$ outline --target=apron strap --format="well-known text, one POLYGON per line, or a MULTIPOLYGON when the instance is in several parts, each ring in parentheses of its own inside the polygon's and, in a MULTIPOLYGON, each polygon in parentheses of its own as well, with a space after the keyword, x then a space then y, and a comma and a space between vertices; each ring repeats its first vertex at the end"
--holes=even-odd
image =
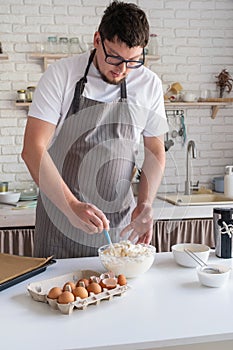
POLYGON ((126 86, 126 82, 124 79, 121 84, 121 99, 127 99, 127 93, 126 86))
POLYGON ((83 92, 85 85, 87 82, 87 77, 89 69, 94 57, 96 50, 95 48, 91 53, 89 57, 88 64, 87 64, 83 78, 82 77, 76 85, 75 94, 76 96, 76 89, 78 88, 79 91, 78 95, 80 96, 83 92))
POLYGON ((87 76, 89 69, 94 57, 96 50, 95 48, 91 53, 89 57, 88 63, 86 67, 84 75, 76 84, 74 95, 71 105, 67 114, 66 118, 70 115, 74 114, 79 111, 80 96, 82 95, 85 85, 87 81, 87 76))

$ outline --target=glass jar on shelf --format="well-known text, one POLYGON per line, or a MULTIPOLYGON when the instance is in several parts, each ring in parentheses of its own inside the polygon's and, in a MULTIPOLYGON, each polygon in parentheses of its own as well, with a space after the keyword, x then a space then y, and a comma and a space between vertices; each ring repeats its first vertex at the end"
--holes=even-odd
POLYGON ((27 102, 32 102, 33 96, 35 90, 35 86, 29 86, 28 88, 27 86, 26 93, 26 98, 27 102))
POLYGON ((82 52, 82 50, 80 46, 79 38, 77 37, 72 37, 74 38, 70 38, 69 50, 71 54, 78 54, 82 52))
POLYGON ((59 40, 59 53, 66 54, 70 53, 69 52, 69 41, 67 37, 60 37, 59 40))
POLYGON ((148 55, 158 56, 158 47, 157 34, 150 34, 148 46, 148 55))
POLYGON ((19 89, 21 90, 17 90, 17 102, 25 102, 26 100, 26 90, 24 89, 19 89))
POLYGON ((55 36, 49 36, 47 39, 46 48, 46 52, 49 53, 53 53, 51 54, 57 53, 57 37, 55 36))

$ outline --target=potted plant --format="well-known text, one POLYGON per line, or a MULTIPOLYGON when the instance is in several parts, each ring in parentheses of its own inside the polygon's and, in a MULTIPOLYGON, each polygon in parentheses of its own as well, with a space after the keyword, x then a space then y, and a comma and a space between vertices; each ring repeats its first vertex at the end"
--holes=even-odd
POLYGON ((230 75, 228 71, 225 69, 223 69, 216 78, 218 79, 216 83, 219 88, 219 97, 222 98, 223 98, 223 96, 226 89, 228 93, 230 93, 232 89, 232 83, 231 83, 233 80, 230 75))

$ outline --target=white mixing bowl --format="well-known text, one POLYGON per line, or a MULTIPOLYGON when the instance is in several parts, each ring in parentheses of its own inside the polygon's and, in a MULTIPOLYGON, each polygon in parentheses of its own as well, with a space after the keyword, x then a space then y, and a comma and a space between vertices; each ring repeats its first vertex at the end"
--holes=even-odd
POLYGON ((125 277, 130 278, 137 277, 142 274, 149 270, 152 265, 154 261, 156 249, 153 245, 139 244, 135 245, 127 241, 123 241, 118 243, 113 243, 113 246, 107 245, 100 247, 98 251, 101 262, 106 269, 113 272, 117 276, 122 273, 125 277))
POLYGON ((207 246, 207 245, 195 243, 181 243, 172 246, 172 250, 173 256, 177 264, 178 264, 185 267, 191 267, 193 268, 198 266, 198 263, 191 257, 185 252, 185 248, 195 253, 200 259, 206 263, 209 257, 210 251, 210 247, 207 246))
POLYGON ((19 201, 21 193, 19 192, 9 191, 7 192, 0 192, 0 203, 7 203, 5 204, 17 203, 19 201))

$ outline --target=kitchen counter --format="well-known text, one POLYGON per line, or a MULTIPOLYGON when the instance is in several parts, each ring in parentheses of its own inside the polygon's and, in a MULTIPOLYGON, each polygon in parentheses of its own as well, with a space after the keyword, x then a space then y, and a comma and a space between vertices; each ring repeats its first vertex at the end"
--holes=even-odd
MULTIPOLYGON (((30 227, 35 225, 35 207, 16 208, 9 205, 0 204, 0 228, 3 228, 8 227, 6 228, 15 227, 26 227, 30 226, 30 227)), ((33 202, 19 202, 20 207, 22 205, 28 206, 32 205, 33 202)))
MULTIPOLYGON (((178 266, 173 259, 172 253, 156 253, 155 260, 150 270, 139 278, 129 280, 130 289, 120 297, 115 297, 110 301, 103 301, 98 305, 88 306, 86 310, 74 310, 71 315, 63 315, 58 310, 53 310, 46 304, 34 301, 29 295, 26 287, 29 283, 54 277, 82 269, 89 269, 104 272, 98 257, 74 259, 61 259, 41 274, 1 292, 1 345, 6 349, 33 350, 96 349, 105 350, 114 349, 170 349, 183 350, 200 349, 204 350, 231 349, 233 345, 233 325, 232 321, 233 307, 233 275, 227 285, 221 288, 210 288, 199 285, 195 269, 178 266)), ((233 259, 219 259, 211 250, 210 261, 217 262, 233 267, 233 259)))
MULTIPOLYGON (((174 205, 162 200, 156 198, 153 205, 154 213, 154 220, 180 220, 185 219, 208 218, 213 218, 213 208, 219 207, 219 205, 191 206, 180 206, 174 205)), ((0 228, 9 227, 20 227, 35 226, 35 208, 31 208, 17 209, 13 207, 6 205, 0 204, 0 228)), ((233 205, 227 205, 227 207, 233 207, 233 205)), ((26 204, 30 204, 28 201, 26 204)), ((226 205, 222 205, 223 207, 226 205)))
POLYGON ((217 207, 233 207, 233 204, 227 204, 219 205, 215 204, 211 205, 197 205, 193 206, 189 205, 185 206, 185 205, 180 206, 178 205, 174 205, 163 200, 156 198, 153 204, 154 212, 154 220, 177 220, 190 219, 213 218, 213 209, 217 207))

